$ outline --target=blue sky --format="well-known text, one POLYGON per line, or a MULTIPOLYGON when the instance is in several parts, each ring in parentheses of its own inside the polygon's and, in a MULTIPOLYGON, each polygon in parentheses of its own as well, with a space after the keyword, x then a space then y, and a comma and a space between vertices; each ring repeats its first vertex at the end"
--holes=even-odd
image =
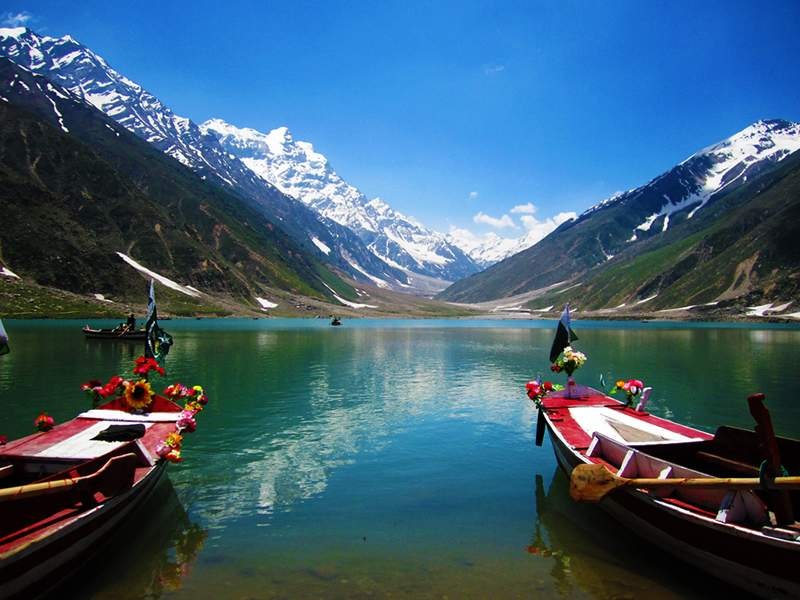
POLYGON ((89 2, 39 2, 6 2, 1 15, 7 23, 20 13, 30 28, 53 37, 69 33, 107 59, 111 65, 158 96, 177 113, 201 122, 211 116, 266 131, 285 124, 297 139, 310 140, 342 176, 370 196, 381 196, 396 208, 443 232, 452 226, 513 237, 525 232, 516 206, 534 204, 534 219, 544 220, 564 211, 579 212, 616 191, 641 185, 702 147, 727 137, 762 117, 800 120, 800 79, 798 74, 800 2, 565 2, 387 2, 89 2))

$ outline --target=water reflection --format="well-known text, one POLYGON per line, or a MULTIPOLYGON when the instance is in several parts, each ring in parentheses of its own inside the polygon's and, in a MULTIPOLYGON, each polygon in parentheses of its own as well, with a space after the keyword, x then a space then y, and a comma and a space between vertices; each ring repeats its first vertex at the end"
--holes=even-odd
POLYGON ((191 520, 183 507, 169 478, 165 477, 145 503, 130 515, 114 536, 114 540, 100 550, 93 561, 51 596, 53 600, 66 597, 102 599, 122 599, 157 598, 180 589, 185 579, 191 574, 192 568, 206 541, 208 530, 191 520), (119 577, 119 573, 126 573, 124 578, 119 577))
POLYGON ((547 486, 543 474, 535 474, 536 518, 527 550, 533 560, 549 561, 552 584, 560 597, 571 597, 586 595, 596 598, 642 597, 653 598, 679 598, 738 597, 739 591, 726 584, 709 578, 707 574, 679 561, 636 536, 603 512, 598 506, 574 503, 569 496, 569 479, 557 466, 547 486))

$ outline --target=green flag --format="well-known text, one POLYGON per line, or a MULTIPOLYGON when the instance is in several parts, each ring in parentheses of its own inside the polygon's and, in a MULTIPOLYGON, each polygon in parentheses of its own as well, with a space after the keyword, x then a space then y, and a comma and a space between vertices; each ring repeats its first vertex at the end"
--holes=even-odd
POLYGON ((8 341, 8 336, 1 320, 0 321, 0 355, 6 354, 10 352, 8 341))

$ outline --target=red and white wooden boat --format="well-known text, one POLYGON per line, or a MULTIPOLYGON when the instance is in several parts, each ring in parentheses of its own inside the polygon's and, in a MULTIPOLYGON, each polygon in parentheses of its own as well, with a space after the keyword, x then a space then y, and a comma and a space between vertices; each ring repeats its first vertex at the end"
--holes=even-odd
POLYGON ((113 532, 114 528, 152 493, 165 470, 166 461, 156 455, 156 448, 175 428, 183 408, 156 394, 147 414, 133 414, 117 399, 52 428, 0 446, 0 598, 31 598, 43 594, 84 563, 113 532), (92 439, 109 427, 117 431, 112 437, 129 438, 143 432, 140 438, 123 441, 103 441, 92 439), (128 430, 128 435, 119 432, 122 428, 128 430))
MULTIPOLYGON (((755 490, 694 489, 677 487, 648 489, 636 488, 620 489, 606 496, 599 505, 625 526, 683 560, 737 586, 764 597, 800 597, 800 531, 789 523, 779 528, 770 523, 770 492, 755 490)), ((639 478, 757 477, 762 460, 758 436, 752 431, 722 426, 713 435, 628 407, 623 403, 589 387, 575 386, 569 398, 566 391, 549 393, 541 400, 536 444, 541 444, 544 432, 548 431, 559 466, 569 474, 578 464, 601 463, 620 477, 639 478)), ((800 441, 776 438, 783 466, 792 474, 800 473, 800 441)), ((781 492, 789 502, 796 515, 800 515, 800 492, 781 492)))

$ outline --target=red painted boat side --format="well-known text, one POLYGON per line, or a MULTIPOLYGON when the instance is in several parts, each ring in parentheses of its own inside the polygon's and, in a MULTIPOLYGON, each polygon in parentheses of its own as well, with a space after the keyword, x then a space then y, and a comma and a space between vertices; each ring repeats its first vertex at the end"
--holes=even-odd
MULTIPOLYGON (((768 537, 753 529, 744 526, 719 522, 708 511, 680 502, 675 502, 649 494, 646 490, 631 489, 610 494, 599 505, 631 530, 682 559, 752 593, 767 597, 800 597, 800 542, 768 537)), ((570 416, 569 408, 583 406, 609 408, 688 437, 703 440, 713 439, 710 434, 647 414, 638 413, 613 399, 597 393, 583 399, 545 398, 542 404, 546 425, 559 465, 568 475, 577 464, 604 461, 585 456, 592 437, 570 416)))
MULTIPOLYGON (((90 459, 76 459, 69 456, 43 457, 39 454, 105 421, 79 417, 55 427, 47 432, 40 432, 11 442, 0 448, 0 463, 34 465, 34 475, 41 464, 47 468, 37 482, 78 477, 78 470, 95 472, 113 456, 133 453, 136 457, 132 486, 121 493, 114 492, 109 498, 97 491, 90 503, 68 499, 64 504, 60 498, 73 490, 65 487, 65 494, 53 493, 44 497, 56 499, 51 505, 44 499, 44 511, 38 510, 35 515, 27 511, 29 522, 20 517, 18 529, 3 528, 0 532, 0 598, 27 598, 40 595, 84 563, 120 522, 137 506, 146 500, 164 473, 167 463, 157 458, 155 448, 175 427, 175 421, 148 422, 144 436, 137 440, 112 444, 107 452, 90 459), (46 511, 45 517, 38 514, 46 511)), ((21 517, 28 503, 15 499, 0 504, 0 508, 10 515, 16 514, 21 517)), ((164 412, 173 412, 177 421, 180 407, 161 397, 159 407, 164 412)), ((107 411, 114 407, 107 405, 101 408, 107 411)), ((133 458, 126 458, 131 469, 133 458)))

